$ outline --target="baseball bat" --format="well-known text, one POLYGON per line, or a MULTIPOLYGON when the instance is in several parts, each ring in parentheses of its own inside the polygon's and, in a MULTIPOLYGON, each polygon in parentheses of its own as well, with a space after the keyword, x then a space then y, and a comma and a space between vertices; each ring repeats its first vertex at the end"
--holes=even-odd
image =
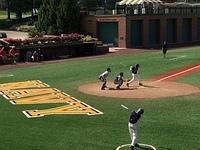
POLYGON ((122 104, 121 103, 121 107, 128 110, 129 108, 126 106, 122 104))

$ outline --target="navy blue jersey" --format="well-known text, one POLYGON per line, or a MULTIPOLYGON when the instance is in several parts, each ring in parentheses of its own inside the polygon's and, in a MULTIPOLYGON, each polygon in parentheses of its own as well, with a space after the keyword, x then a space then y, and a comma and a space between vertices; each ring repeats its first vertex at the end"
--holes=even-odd
POLYGON ((136 112, 137 111, 132 111, 131 115, 130 116, 129 122, 133 124, 137 123, 138 119, 139 120, 141 116, 142 115, 136 112))

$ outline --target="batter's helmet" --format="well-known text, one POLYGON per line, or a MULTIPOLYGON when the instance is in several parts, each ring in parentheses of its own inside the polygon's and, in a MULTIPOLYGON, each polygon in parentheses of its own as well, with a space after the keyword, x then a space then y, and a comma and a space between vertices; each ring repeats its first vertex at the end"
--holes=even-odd
POLYGON ((136 64, 136 67, 139 68, 141 66, 138 64, 136 64))
POLYGON ((144 109, 140 108, 137 110, 138 115, 139 114, 143 114, 144 113, 144 109))
POLYGON ((111 68, 107 68, 107 71, 111 72, 111 68))

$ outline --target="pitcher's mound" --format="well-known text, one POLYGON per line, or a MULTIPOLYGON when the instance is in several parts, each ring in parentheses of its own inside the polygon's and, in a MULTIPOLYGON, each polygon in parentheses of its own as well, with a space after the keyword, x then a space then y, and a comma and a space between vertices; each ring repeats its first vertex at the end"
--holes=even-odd
POLYGON ((138 86, 137 83, 133 83, 133 86, 127 87, 126 86, 126 82, 123 84, 120 90, 116 90, 114 85, 113 82, 108 82, 107 85, 109 87, 104 90, 101 90, 101 87, 102 83, 100 82, 92 83, 84 85, 81 85, 78 90, 84 93, 99 96, 111 97, 122 98, 152 98, 171 97, 180 96, 200 93, 200 89, 191 85, 182 83, 171 82, 149 81, 143 81, 143 86, 138 86))

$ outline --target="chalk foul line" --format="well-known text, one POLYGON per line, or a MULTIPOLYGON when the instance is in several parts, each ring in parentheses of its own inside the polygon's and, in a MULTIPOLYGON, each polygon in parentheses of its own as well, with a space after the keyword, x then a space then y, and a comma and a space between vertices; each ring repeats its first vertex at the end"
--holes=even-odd
POLYGON ((9 77, 13 77, 15 75, 11 74, 0 74, 0 78, 9 77))
POLYGON ((183 74, 196 69, 200 68, 200 65, 196 66, 195 66, 191 68, 181 71, 176 73, 162 78, 158 80, 155 81, 163 81, 176 76, 183 74))

